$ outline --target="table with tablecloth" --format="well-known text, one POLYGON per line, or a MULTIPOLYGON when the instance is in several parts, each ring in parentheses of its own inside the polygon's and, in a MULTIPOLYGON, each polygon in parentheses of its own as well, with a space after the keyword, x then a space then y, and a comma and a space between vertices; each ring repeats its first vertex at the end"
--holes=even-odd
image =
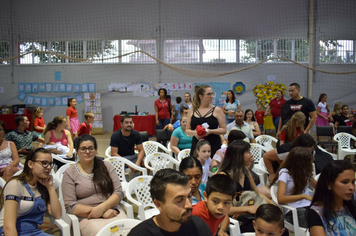
MULTIPOLYGON (((156 128, 155 115, 142 115, 144 116, 138 115, 131 115, 134 125, 134 130, 139 131, 147 131, 149 135, 155 135, 156 133, 156 128)), ((113 119, 114 123, 113 128, 113 132, 114 132, 119 129, 121 129, 121 115, 115 115, 113 119)))

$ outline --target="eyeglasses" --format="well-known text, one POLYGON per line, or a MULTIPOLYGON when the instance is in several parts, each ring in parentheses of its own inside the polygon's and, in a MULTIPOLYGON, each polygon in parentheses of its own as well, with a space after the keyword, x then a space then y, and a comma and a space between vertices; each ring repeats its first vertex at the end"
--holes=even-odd
POLYGON ((45 161, 34 161, 32 162, 40 163, 41 164, 43 168, 48 168, 49 165, 51 169, 52 168, 53 168, 54 163, 53 162, 45 161))
POLYGON ((87 151, 91 152, 90 153, 95 151, 95 148, 93 146, 86 148, 87 147, 83 147, 79 148, 79 151, 83 153, 85 153, 87 151))
POLYGON ((204 95, 210 96, 213 96, 213 93, 208 93, 204 95))

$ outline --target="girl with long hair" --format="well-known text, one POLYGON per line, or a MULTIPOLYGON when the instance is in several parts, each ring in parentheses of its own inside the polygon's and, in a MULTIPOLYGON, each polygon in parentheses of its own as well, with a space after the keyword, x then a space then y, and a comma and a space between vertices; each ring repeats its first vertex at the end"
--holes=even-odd
POLYGON ((63 179, 62 186, 64 190, 63 195, 66 211, 79 217, 81 234, 88 236, 95 235, 105 225, 115 220, 127 217, 118 205, 124 197, 124 195, 119 178, 114 168, 110 162, 103 161, 96 156, 97 150, 97 143, 95 137, 88 135, 81 135, 76 140, 76 150, 79 157, 79 162, 68 168, 63 175, 63 179))
POLYGON ((199 140, 197 144, 193 156, 197 158, 200 162, 202 166, 203 169, 202 182, 206 183, 208 181, 210 165, 211 163, 211 146, 208 140, 199 140))
POLYGON ((211 145, 211 154, 214 155, 217 150, 221 147, 221 140, 220 135, 225 134, 226 132, 226 124, 224 115, 220 107, 211 104, 214 94, 211 86, 204 84, 195 86, 195 92, 193 100, 193 108, 189 110, 186 130, 186 134, 193 137, 191 149, 191 156, 196 148, 197 143, 200 139, 204 139, 208 140, 211 145), (196 127, 201 124, 206 123, 209 125, 209 130, 205 135, 201 136, 197 135, 196 127))
POLYGON ((333 111, 329 113, 328 117, 329 123, 329 125, 334 127, 334 124, 338 116, 340 116, 341 112, 341 106, 342 106, 341 102, 337 102, 334 104, 333 111))
POLYGON ((311 206, 307 213, 307 218, 311 236, 331 236, 338 235, 351 236, 356 235, 356 215, 355 190, 355 170, 353 164, 348 161, 342 160, 337 160, 327 164, 323 169, 318 180, 311 206))
POLYGON ((252 109, 247 109, 245 112, 244 121, 250 125, 252 131, 254 136, 257 137, 259 135, 261 135, 261 131, 260 130, 259 125, 254 116, 254 113, 252 109))
POLYGON ((328 118, 329 110, 327 102, 326 104, 327 99, 327 95, 325 93, 321 93, 323 94, 320 94, 317 104, 317 108, 316 113, 317 111, 317 116, 315 125, 318 126, 327 126, 329 125, 328 118))
POLYGON ((236 110, 241 110, 241 105, 239 101, 235 97, 234 91, 232 90, 228 90, 227 94, 226 99, 222 108, 223 113, 225 114, 226 124, 228 124, 234 121, 235 121, 234 115, 236 110))
MULTIPOLYGON (((250 151, 250 144, 244 141, 234 141, 229 144, 225 154, 225 157, 216 173, 229 175, 235 182, 236 184, 237 198, 241 192, 246 190, 250 190, 254 191, 262 197, 269 203, 271 202, 267 197, 260 193, 258 189, 248 168, 254 160, 253 156, 250 151)), ((243 213, 247 213, 254 214, 257 209, 257 206, 244 206, 242 207, 231 207, 228 215, 233 215, 243 213)))
MULTIPOLYGON (((277 182, 278 184, 277 198, 279 204, 286 204, 297 209, 299 224, 302 228, 307 228, 307 224, 305 214, 307 208, 310 204, 312 199, 309 192, 309 185, 315 188, 316 184, 316 180, 312 177, 313 171, 314 152, 304 147, 294 147, 289 153, 285 160, 278 169, 277 174, 271 183, 270 186, 277 182)), ((291 211, 287 211, 285 218, 288 222, 293 223, 291 211)))
POLYGON ((33 235, 48 236, 49 234, 42 232, 38 225, 43 224, 43 217, 46 210, 51 215, 58 220, 62 216, 61 207, 53 183, 53 177, 50 173, 53 166, 52 157, 50 153, 45 148, 38 148, 27 155, 23 171, 20 175, 12 177, 7 183, 2 190, 0 198, 0 206, 1 210, 0 215, 0 233, 7 235, 32 236, 33 235))
POLYGON ((188 176, 191 189, 192 199, 192 205, 194 205, 200 201, 204 200, 204 196, 203 192, 205 191, 206 185, 206 184, 202 182, 203 169, 201 164, 199 160, 197 158, 189 156, 189 157, 184 158, 181 162, 179 166, 179 171, 183 173, 188 176))
POLYGON ((299 112, 294 113, 290 120, 283 126, 281 130, 281 134, 279 138, 279 145, 283 145, 287 142, 294 142, 299 135, 304 133, 304 126, 306 118, 303 112, 297 111, 299 112))

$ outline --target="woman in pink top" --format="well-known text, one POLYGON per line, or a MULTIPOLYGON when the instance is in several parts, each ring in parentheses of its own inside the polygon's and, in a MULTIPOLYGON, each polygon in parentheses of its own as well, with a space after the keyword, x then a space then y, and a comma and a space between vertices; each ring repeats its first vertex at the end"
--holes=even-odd
POLYGON ((69 131, 65 129, 66 125, 66 121, 64 117, 62 116, 57 116, 52 120, 54 121, 49 122, 44 132, 45 141, 43 142, 46 144, 52 145, 56 144, 60 142, 63 146, 67 146, 69 148, 69 152, 66 154, 67 158, 71 158, 72 157, 73 149, 73 144, 71 135, 69 131))

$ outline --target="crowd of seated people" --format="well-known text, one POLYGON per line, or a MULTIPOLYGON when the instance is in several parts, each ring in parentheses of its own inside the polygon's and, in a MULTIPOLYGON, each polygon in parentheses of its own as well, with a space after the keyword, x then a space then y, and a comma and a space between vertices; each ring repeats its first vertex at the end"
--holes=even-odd
MULTIPOLYGON (((313 161, 318 158, 318 148, 314 139, 308 132, 310 128, 306 121, 312 122, 315 112, 318 125, 327 125, 331 122, 336 131, 339 126, 351 126, 356 130, 354 115, 349 113, 348 105, 336 106, 330 114, 326 102, 327 95, 320 96, 316 110, 307 112, 300 111, 290 114, 290 119, 286 122, 282 105, 282 126, 276 127, 278 142, 276 148, 264 154, 263 158, 268 172, 269 186, 264 186, 256 181, 250 145, 264 131, 262 122, 256 120, 257 116, 264 117, 259 103, 257 113, 250 109, 242 111, 240 102, 230 94, 223 109, 211 105, 213 92, 211 86, 197 86, 192 102, 188 93, 184 101, 174 107, 163 88, 159 92, 160 98, 155 102, 157 125, 161 128, 173 131, 170 141, 172 152, 177 156, 182 149, 191 149, 191 155, 183 159, 179 167, 180 173, 168 173, 179 176, 183 182, 171 184, 190 189, 185 203, 181 206, 186 219, 174 227, 162 229, 168 232, 172 229, 185 232, 185 224, 194 218, 188 216, 193 210, 193 215, 202 218, 202 222, 193 221, 214 234, 225 235, 229 224, 229 216, 241 220, 241 232, 268 232, 273 228, 276 235, 288 235, 288 231, 284 227, 283 220, 292 223, 290 211, 284 215, 273 208, 277 203, 271 201, 270 187, 274 184, 278 185, 278 203, 292 206, 298 209, 299 226, 310 229, 311 235, 331 235, 338 233, 354 234, 356 227, 355 198, 355 169, 345 161, 333 161, 323 164, 320 179, 324 186, 313 178, 313 161), (252 205, 244 205, 243 198, 247 193, 257 197, 260 202, 252 205), (204 122, 212 122, 203 134, 198 134, 196 128, 204 122), (228 191, 221 182, 227 183, 231 181, 234 193, 228 191), (308 185, 316 189, 314 197, 308 192, 308 185), (339 222, 344 219, 351 227, 343 227, 339 222), (274 217, 266 216, 265 212, 274 212, 274 217), (220 210, 219 214, 214 213, 214 207, 220 210), (171 124, 173 116, 176 120, 175 124, 171 124), (274 227, 264 227, 270 223, 274 227)), ((84 121, 80 127, 76 113, 76 102, 71 99, 67 116, 57 116, 45 126, 43 116, 43 110, 37 108, 31 125, 26 116, 17 116, 16 121, 17 129, 5 135, 7 125, 0 121, 0 175, 7 183, 1 194, 0 233, 16 229, 19 235, 27 235, 27 230, 34 230, 40 235, 45 235, 33 222, 43 223, 43 211, 26 211, 22 196, 33 197, 33 205, 46 206, 47 212, 59 219, 63 213, 59 209, 58 197, 53 188, 53 181, 50 174, 53 164, 51 153, 76 162, 64 172, 62 186, 66 189, 63 195, 66 213, 73 214, 79 218, 81 235, 94 235, 108 223, 129 217, 118 204, 126 197, 113 165, 97 157, 98 146, 95 138, 89 134, 94 115, 87 113, 84 121), (9 218, 5 217, 11 209, 13 213, 9 218), (20 175, 14 176, 19 170, 23 170, 20 175), (19 226, 29 224, 29 228, 19 226), (77 159, 72 158, 75 151, 77 159), (31 126, 34 132, 28 131, 31 126)), ((110 141, 111 156, 121 156, 128 159, 138 166, 143 166, 144 152, 140 135, 134 128, 131 116, 125 115, 122 120, 122 129, 115 132, 110 141)), ((167 208, 163 193, 162 197, 151 196, 160 214, 150 219, 155 225, 161 228, 167 208)), ((296 93, 291 100, 299 95, 298 85, 291 85, 292 89, 289 94, 296 93)), ((134 229, 130 235, 143 235, 134 229)), ((162 184, 158 188, 166 189, 168 185, 162 184)), ((157 178, 167 179, 163 176, 157 178)), ((156 172, 163 175, 169 174, 156 172)))

